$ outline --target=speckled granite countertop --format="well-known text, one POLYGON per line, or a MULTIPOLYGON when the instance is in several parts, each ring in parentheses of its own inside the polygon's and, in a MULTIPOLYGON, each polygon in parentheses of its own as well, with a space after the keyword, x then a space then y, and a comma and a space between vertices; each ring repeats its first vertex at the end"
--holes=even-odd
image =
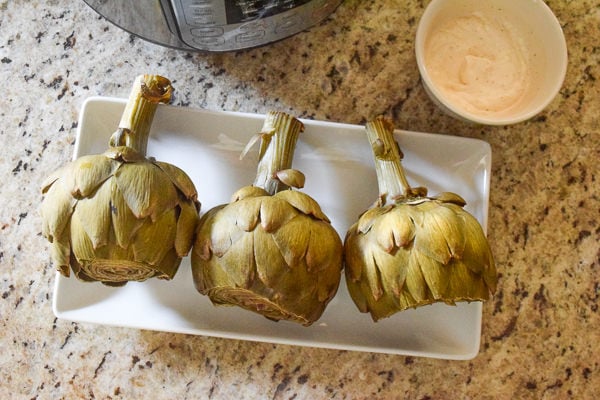
POLYGON ((558 98, 535 120, 508 127, 471 127, 441 114, 427 98, 421 86, 413 55, 413 35, 427 1, 346 0, 324 24, 275 45, 237 53, 204 55, 163 48, 130 36, 98 16, 81 1, 51 0, 0 0, 0 81, 4 83, 0 100, 0 164, 3 180, 0 190, 0 399, 133 399, 259 398, 288 399, 468 399, 593 399, 600 390, 600 189, 598 167, 600 151, 600 0, 548 1, 564 27, 570 54, 568 75, 558 98), (46 174, 71 158, 81 103, 92 95, 126 97, 133 77, 145 71, 170 76, 178 90, 173 104, 188 107, 263 113, 270 109, 283 109, 302 117, 356 123, 381 112, 391 116, 403 129, 479 138, 491 143, 493 152, 489 236, 501 276, 496 297, 484 305, 481 352, 473 361, 452 361, 277 345, 75 323, 55 319, 51 305, 54 277, 37 210, 41 199, 40 184, 46 174))

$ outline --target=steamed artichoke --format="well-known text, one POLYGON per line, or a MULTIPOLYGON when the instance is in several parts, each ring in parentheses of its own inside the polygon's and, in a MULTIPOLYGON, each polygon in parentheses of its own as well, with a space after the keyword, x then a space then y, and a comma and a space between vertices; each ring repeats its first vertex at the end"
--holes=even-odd
POLYGON ((272 320, 289 320, 308 326, 319 318, 337 291, 341 277, 342 261, 342 241, 315 200, 304 194, 289 187, 303 187, 304 175, 291 168, 294 146, 304 125, 298 120, 284 113, 272 112, 267 115, 261 134, 255 136, 261 139, 258 170, 254 185, 243 187, 233 195, 230 203, 213 208, 204 215, 199 223, 191 257, 194 283, 198 291, 208 296, 215 305, 235 305, 258 313, 272 320))
POLYGON ((109 148, 104 154, 83 156, 51 174, 43 185, 42 192, 46 194, 41 207, 43 235, 51 242, 52 261, 62 274, 69 277, 71 268, 76 277, 85 281, 99 281, 112 286, 124 285, 128 281, 140 281, 153 277, 170 279, 175 275, 182 258, 190 251, 198 218, 199 205, 194 184, 182 170, 172 165, 145 157, 149 131, 158 102, 169 102, 172 88, 168 79, 154 75, 143 75, 136 79, 118 129, 110 139, 109 148))
POLYGON ((367 124, 366 129, 373 150, 380 195, 375 205, 360 216, 359 220, 347 232, 344 247, 345 270, 347 286, 352 299, 361 312, 369 312, 374 321, 390 316, 399 311, 437 302, 452 304, 458 301, 470 301, 487 300, 496 287, 497 277, 492 255, 484 233, 477 220, 462 208, 466 203, 459 195, 446 192, 433 197, 427 197, 427 188, 410 188, 400 162, 402 154, 393 137, 393 127, 390 121, 381 116, 367 124))

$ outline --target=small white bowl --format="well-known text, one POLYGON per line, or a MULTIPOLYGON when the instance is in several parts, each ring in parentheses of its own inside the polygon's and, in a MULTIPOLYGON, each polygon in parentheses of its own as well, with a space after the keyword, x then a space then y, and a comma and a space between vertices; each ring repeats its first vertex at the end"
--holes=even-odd
POLYGON ((525 121, 542 111, 554 98, 561 88, 567 69, 567 48, 563 32, 559 22, 548 6, 541 0, 432 0, 419 21, 415 46, 416 59, 425 90, 434 102, 448 114, 465 121, 489 125, 506 125, 525 121))

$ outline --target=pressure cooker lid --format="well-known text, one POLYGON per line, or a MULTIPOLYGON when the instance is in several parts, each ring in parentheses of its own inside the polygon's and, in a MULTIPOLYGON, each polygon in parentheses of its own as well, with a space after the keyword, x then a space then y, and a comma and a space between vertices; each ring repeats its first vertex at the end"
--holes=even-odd
POLYGON ((230 51, 259 46, 285 38, 304 30, 324 19, 340 4, 342 0, 137 0, 133 1, 117 0, 83 0, 91 7, 119 27, 147 40, 163 45, 189 50, 216 51, 230 51))

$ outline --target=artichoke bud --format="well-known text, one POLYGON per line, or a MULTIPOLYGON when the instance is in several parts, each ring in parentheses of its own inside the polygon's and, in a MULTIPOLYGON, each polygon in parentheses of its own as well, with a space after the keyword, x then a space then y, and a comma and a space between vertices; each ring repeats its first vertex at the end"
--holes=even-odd
POLYGON ((392 121, 379 117, 367 123, 366 130, 373 149, 379 189, 379 199, 347 232, 344 245, 345 270, 347 286, 352 299, 361 312, 369 312, 374 321, 390 316, 397 312, 437 302, 452 304, 461 301, 486 301, 496 288, 497 276, 491 251, 482 228, 476 218, 463 209, 465 202, 458 194, 446 192, 433 197, 427 197, 427 188, 410 188, 400 162, 401 154, 393 137, 392 121))
POLYGON ((308 326, 319 318, 337 291, 341 277, 342 261, 342 241, 316 201, 304 193, 289 188, 304 185, 304 175, 290 168, 298 135, 303 129, 303 123, 286 113, 270 112, 266 118, 260 137, 259 161, 255 183, 242 188, 233 194, 230 203, 215 207, 203 215, 198 225, 191 258, 194 283, 200 293, 208 296, 214 305, 235 305, 262 315, 271 320, 288 320, 308 326))
POLYGON ((50 242, 53 263, 63 275, 69 276, 71 269, 76 277, 84 281, 99 281, 112 286, 119 286, 131 281, 141 281, 154 277, 170 279, 174 276, 182 259, 191 249, 200 206, 194 184, 184 171, 173 165, 147 158, 145 154, 151 125, 158 103, 170 101, 172 87, 168 79, 155 75, 142 75, 136 79, 118 128, 111 137, 108 150, 104 154, 82 156, 50 175, 43 185, 41 192, 45 194, 41 207, 43 225, 42 233, 50 242))

